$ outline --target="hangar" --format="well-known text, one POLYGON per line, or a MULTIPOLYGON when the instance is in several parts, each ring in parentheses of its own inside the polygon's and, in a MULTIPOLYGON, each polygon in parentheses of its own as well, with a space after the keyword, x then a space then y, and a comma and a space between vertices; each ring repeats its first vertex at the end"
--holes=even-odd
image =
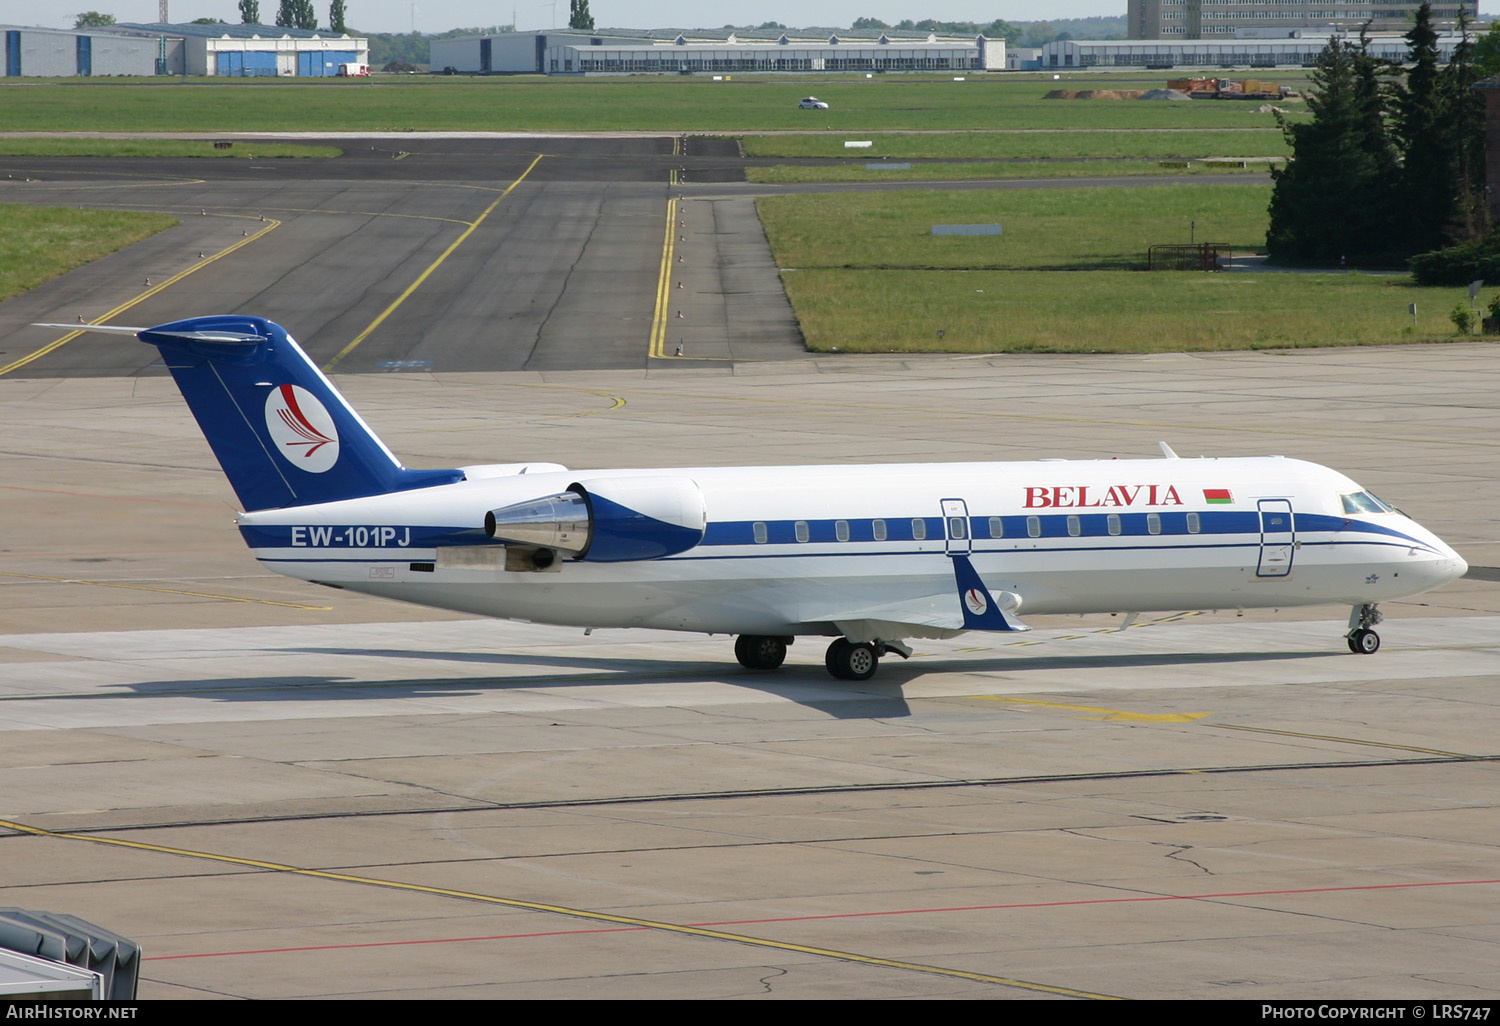
MULTIPOLYGON (((1309 67, 1332 37, 1358 44, 1360 33, 1341 30, 1299 30, 1275 36, 1249 35, 1230 39, 1158 40, 1057 40, 1042 46, 1041 66, 1048 69, 1128 67, 1163 68, 1188 67, 1309 67)), ((1401 63, 1406 59, 1409 44, 1399 33, 1369 34, 1370 51, 1377 57, 1401 63)), ((1449 62, 1463 37, 1454 33, 1442 33, 1437 40, 1440 61, 1449 62)))
POLYGON ((369 64, 368 39, 344 35, 330 36, 310 31, 275 26, 214 24, 125 23, 83 30, 66 30, 20 27, 3 27, 4 55, 0 67, 5 77, 31 77, 191 75, 250 77, 317 77, 337 75, 340 64, 369 64))
POLYGON ((179 72, 190 75, 256 77, 294 76, 299 77, 336 76, 341 64, 369 64, 368 40, 343 34, 334 36, 312 31, 278 26, 231 24, 158 24, 122 24, 112 27, 122 32, 181 37, 184 67, 179 72))
POLYGON ((144 76, 179 73, 181 68, 182 41, 180 37, 127 35, 103 28, 74 31, 31 27, 3 26, 0 30, 4 46, 0 69, 5 77, 60 77, 117 75, 144 76))
POLYGON ((471 36, 432 41, 430 63, 433 70, 451 68, 459 72, 567 74, 678 73, 978 71, 1003 70, 1007 64, 1004 39, 916 37, 853 38, 835 35, 813 39, 803 37, 741 38, 733 34, 724 39, 676 37, 662 40, 649 35, 544 31, 471 36))

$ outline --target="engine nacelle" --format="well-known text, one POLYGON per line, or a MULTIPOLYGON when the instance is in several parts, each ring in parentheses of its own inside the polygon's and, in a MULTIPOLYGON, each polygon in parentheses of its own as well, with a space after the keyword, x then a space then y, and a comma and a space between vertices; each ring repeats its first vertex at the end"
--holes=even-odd
POLYGON ((708 524, 702 492, 692 480, 679 477, 620 477, 582 480, 571 485, 567 491, 487 512, 484 525, 488 536, 518 544, 554 550, 582 561, 615 562, 656 559, 686 551, 701 542, 708 524))

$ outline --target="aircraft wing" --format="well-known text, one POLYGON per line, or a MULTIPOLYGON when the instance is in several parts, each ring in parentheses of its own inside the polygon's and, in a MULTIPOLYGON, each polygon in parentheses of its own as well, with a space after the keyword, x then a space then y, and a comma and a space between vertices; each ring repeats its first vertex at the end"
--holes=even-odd
POLYGON ((807 622, 832 622, 850 641, 872 641, 877 639, 914 638, 940 639, 955 636, 964 630, 964 617, 956 594, 945 591, 940 593, 892 602, 834 608, 826 612, 804 609, 803 614, 807 622))
POLYGON ((890 602, 851 606, 827 610, 802 610, 804 622, 831 622, 851 641, 916 637, 938 639, 951 637, 966 630, 1015 631, 1031 630, 1014 614, 1020 603, 1018 597, 1002 592, 998 598, 985 586, 966 555, 956 554, 952 558, 955 578, 952 589, 890 602))

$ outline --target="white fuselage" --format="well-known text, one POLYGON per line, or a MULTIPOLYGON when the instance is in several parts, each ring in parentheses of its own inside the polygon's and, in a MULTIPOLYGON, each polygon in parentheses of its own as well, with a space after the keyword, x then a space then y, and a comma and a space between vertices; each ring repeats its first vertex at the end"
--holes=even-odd
POLYGON ((1436 536, 1397 511, 1351 511, 1346 496, 1366 494, 1352 480, 1327 468, 1291 459, 1259 458, 568 471, 545 465, 483 477, 483 467, 462 482, 356 499, 241 514, 241 531, 263 565, 290 576, 426 605, 519 620, 590 627, 642 627, 758 635, 840 634, 837 622, 947 594, 957 607, 952 554, 965 554, 990 591, 1021 615, 1341 603, 1356 606, 1427 591, 1465 573, 1465 562, 1436 536), (485 512, 568 490, 575 482, 647 477, 689 479, 701 492, 707 527, 700 543, 673 556, 618 562, 561 559, 547 570, 506 569, 506 546, 484 535, 485 512))

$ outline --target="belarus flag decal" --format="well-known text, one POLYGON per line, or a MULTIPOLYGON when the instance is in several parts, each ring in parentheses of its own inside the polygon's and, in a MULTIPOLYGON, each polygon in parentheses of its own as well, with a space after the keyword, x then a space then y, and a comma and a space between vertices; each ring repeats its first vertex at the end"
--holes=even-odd
POLYGON ((1233 501, 1231 493, 1229 489, 1214 489, 1204 488, 1203 493, 1205 502, 1209 504, 1231 504, 1233 501))

